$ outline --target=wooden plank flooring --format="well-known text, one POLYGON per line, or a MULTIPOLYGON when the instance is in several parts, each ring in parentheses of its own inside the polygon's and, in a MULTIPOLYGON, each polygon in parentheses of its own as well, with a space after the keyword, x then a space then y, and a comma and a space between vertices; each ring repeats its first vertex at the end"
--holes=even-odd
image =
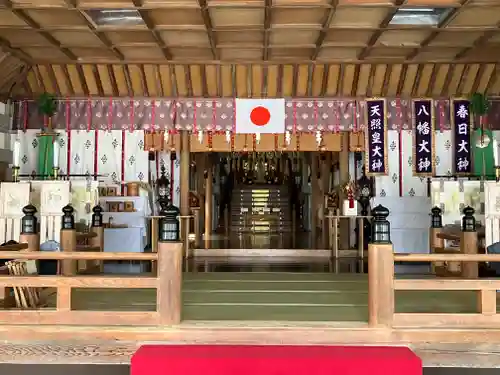
MULTIPOLYGON (((183 294, 183 320, 199 320, 296 321, 339 321, 366 322, 368 318, 368 287, 366 275, 360 274, 303 273, 267 273, 227 273, 186 273, 184 277, 183 294)), ((152 289, 75 289, 72 295, 72 305, 74 310, 151 311, 155 309, 156 292, 152 289)), ((476 309, 476 298, 474 292, 466 291, 402 291, 396 293, 396 312, 473 313, 476 309)))

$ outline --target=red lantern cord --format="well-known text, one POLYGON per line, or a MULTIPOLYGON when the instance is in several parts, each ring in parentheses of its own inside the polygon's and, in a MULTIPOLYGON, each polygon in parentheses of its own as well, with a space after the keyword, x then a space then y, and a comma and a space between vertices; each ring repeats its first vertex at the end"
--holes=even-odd
POLYGON ((208 134, 208 145, 209 151, 212 151, 213 145, 213 135, 212 131, 209 131, 208 134))

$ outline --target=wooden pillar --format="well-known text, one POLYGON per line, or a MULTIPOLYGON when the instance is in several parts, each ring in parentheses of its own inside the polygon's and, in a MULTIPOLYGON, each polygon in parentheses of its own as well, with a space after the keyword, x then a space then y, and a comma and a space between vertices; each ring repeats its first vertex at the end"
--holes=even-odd
POLYGON ((207 172, 205 182, 205 216, 204 220, 205 234, 205 241, 209 241, 212 233, 212 212, 213 208, 212 205, 213 201, 212 197, 213 193, 213 167, 209 161, 206 166, 207 172))
POLYGON ((368 295, 369 327, 383 326, 391 327, 393 319, 394 309, 394 291, 393 287, 394 281, 394 268, 393 245, 388 244, 371 243, 368 247, 368 295))
MULTIPOLYGON (((339 154, 339 174, 340 184, 343 188, 350 180, 349 173, 349 132, 341 132, 341 144, 342 148, 339 154)), ((341 220, 339 226, 340 224, 340 245, 341 249, 346 250, 350 249, 350 220, 341 220)), ((346 198, 345 192, 343 190, 339 196, 339 204, 341 208, 343 206, 343 202, 346 198)))
POLYGON ((311 210, 310 208, 311 214, 311 231, 313 242, 313 247, 316 240, 317 235, 318 217, 317 213, 318 213, 319 190, 319 186, 317 177, 318 173, 318 163, 317 152, 312 152, 311 155, 311 210))
POLYGON ((159 325, 166 325, 179 324, 181 320, 182 298, 182 244, 174 242, 166 242, 160 241, 158 247, 158 267, 157 276, 158 280, 157 293, 157 311, 159 315, 159 325))
POLYGON ((188 257, 189 249, 189 228, 190 204, 189 199, 190 177, 190 139, 188 131, 181 131, 181 141, 180 164, 180 208, 181 224, 180 228, 181 232, 180 235, 184 245, 184 254, 188 257))
POLYGON ((327 195, 329 190, 329 186, 331 165, 331 152, 327 152, 322 156, 321 165, 321 195, 320 206, 322 221, 321 230, 322 228, 322 242, 323 248, 328 249, 329 235, 329 220, 324 216, 328 216, 327 209, 327 195))

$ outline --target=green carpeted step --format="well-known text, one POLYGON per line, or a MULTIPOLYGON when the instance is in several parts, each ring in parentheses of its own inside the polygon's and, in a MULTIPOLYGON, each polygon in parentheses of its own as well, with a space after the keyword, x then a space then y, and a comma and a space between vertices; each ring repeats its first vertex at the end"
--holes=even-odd
MULTIPOLYGON (((196 280, 201 280, 205 281, 209 280, 228 281, 299 281, 309 282, 318 281, 343 282, 345 281, 360 282, 368 282, 367 274, 345 274, 321 273, 305 273, 277 272, 211 272, 203 273, 184 273, 183 278, 185 282, 196 280)), ((279 250, 275 253, 279 255, 279 250)))
POLYGON ((353 291, 368 291, 367 284, 362 283, 344 282, 314 282, 288 281, 284 282, 274 281, 240 281, 236 280, 230 281, 215 281, 209 280, 205 281, 201 281, 184 282, 184 291, 202 290, 223 291, 285 291, 331 291, 333 290, 350 292, 353 291))
POLYGON ((367 308, 363 309, 356 307, 307 306, 270 306, 266 305, 262 306, 255 305, 211 306, 185 305, 183 311, 183 319, 190 320, 243 320, 256 321, 260 320, 265 321, 367 321, 368 317, 367 308))
POLYGON ((257 292, 253 291, 247 292, 224 292, 212 291, 208 292, 204 291, 187 291, 183 293, 183 300, 184 304, 255 304, 279 304, 302 305, 337 305, 341 304, 358 305, 367 305, 368 301, 368 296, 366 292, 360 293, 346 293, 337 291, 319 292, 315 291, 295 292, 257 292))

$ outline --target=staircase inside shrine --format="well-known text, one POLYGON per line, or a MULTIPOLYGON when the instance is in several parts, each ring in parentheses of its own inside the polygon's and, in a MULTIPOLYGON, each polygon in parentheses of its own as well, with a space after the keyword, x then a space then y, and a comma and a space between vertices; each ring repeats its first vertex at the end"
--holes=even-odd
POLYGON ((259 234, 292 232, 291 196, 288 187, 283 185, 240 185, 233 190, 232 195, 230 217, 230 231, 233 233, 252 233, 259 234))

